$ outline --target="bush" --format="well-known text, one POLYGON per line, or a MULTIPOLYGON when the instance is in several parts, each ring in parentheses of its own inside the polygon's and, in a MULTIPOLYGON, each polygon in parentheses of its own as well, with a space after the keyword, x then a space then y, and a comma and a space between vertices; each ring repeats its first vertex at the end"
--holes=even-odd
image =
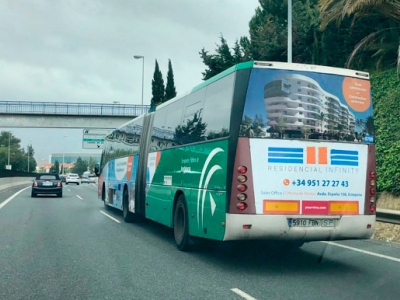
POLYGON ((376 136, 377 177, 377 185, 378 191, 386 191, 396 195, 400 195, 400 104, 400 79, 395 70, 389 70, 384 72, 375 74, 371 76, 372 90, 372 96, 374 108, 374 121, 376 136))

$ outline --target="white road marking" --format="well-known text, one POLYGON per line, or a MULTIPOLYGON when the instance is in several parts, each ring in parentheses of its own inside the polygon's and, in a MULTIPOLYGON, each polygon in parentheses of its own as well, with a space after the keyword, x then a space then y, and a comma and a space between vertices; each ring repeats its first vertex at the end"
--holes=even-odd
POLYGON ((29 186, 25 188, 24 188, 21 190, 17 192, 11 196, 3 202, 0 205, 0 209, 2 208, 8 203, 12 200, 19 194, 25 190, 31 187, 29 186))
POLYGON ((69 188, 68 191, 71 191, 69 188))
POLYGON ((119 220, 113 217, 102 211, 99 212, 101 213, 113 220, 118 223, 121 223, 119 220))
POLYGON ((400 258, 396 258, 394 257, 381 254, 373 252, 360 249, 348 246, 333 242, 324 241, 321 243, 325 243, 334 246, 344 248, 350 250, 368 255, 374 256, 397 262, 399 262, 400 264, 400 258))
POLYGON ((84 199, 78 195, 75 196, 82 200, 84 199))
POLYGON ((237 288, 233 288, 230 290, 243 298, 247 300, 255 300, 257 299, 253 297, 248 294, 237 288))

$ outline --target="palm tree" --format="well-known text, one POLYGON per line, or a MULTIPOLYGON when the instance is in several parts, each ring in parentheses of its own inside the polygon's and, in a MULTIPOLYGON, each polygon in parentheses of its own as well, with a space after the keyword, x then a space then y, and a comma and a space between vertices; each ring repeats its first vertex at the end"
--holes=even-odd
POLYGON ((283 116, 280 116, 279 118, 276 126, 281 135, 281 138, 283 138, 284 131, 288 128, 287 127, 286 122, 283 116))
POLYGON ((355 56, 363 51, 374 51, 373 57, 377 58, 377 65, 380 64, 387 54, 397 53, 397 68, 400 69, 400 42, 398 33, 400 28, 400 0, 320 0, 319 5, 321 16, 321 29, 325 29, 331 22, 336 21, 337 26, 346 16, 353 16, 353 24, 356 19, 374 16, 382 16, 386 21, 382 22, 375 32, 371 33, 365 37, 355 46, 346 63, 346 67, 350 66, 355 56))
POLYGON ((367 134, 372 134, 373 136, 374 132, 374 124, 373 117, 371 116, 369 116, 365 119, 364 124, 364 128, 365 132, 369 133, 367 134))
POLYGON ((361 130, 359 131, 363 131, 365 125, 365 121, 362 119, 357 119, 355 123, 356 127, 357 128, 361 130))
POLYGON ((308 139, 311 132, 311 130, 308 126, 304 126, 301 128, 301 132, 303 133, 305 139, 308 139))

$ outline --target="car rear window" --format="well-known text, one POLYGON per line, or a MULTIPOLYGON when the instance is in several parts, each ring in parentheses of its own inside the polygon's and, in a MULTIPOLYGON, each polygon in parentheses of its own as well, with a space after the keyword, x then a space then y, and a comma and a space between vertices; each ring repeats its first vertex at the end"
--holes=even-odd
POLYGON ((43 180, 57 180, 58 178, 58 176, 54 175, 41 175, 36 179, 43 180))

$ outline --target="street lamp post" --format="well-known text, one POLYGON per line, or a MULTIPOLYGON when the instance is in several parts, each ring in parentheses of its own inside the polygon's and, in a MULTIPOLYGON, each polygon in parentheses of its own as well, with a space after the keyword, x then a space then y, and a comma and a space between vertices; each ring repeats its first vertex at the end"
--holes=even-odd
MULTIPOLYGON (((27 172, 29 173, 30 169, 30 150, 29 143, 27 147, 28 162, 27 172)), ((30 142, 31 144, 31 139, 30 142)))
POLYGON ((140 55, 134 55, 134 58, 137 59, 143 59, 142 66, 142 97, 141 102, 142 114, 144 110, 144 105, 143 101, 144 95, 144 56, 140 55))
POLYGON ((68 136, 64 135, 63 151, 63 164, 62 162, 63 175, 65 175, 65 162, 64 164, 65 158, 65 153, 64 155, 65 151, 65 138, 68 136))
POLYGON ((10 143, 11 135, 11 131, 9 131, 8 147, 8 168, 10 165, 10 143))

